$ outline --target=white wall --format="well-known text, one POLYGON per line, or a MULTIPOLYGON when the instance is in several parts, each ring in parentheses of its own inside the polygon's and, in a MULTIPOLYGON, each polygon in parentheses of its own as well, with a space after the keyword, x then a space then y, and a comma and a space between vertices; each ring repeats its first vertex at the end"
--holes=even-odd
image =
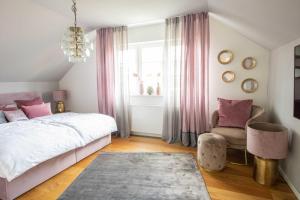
POLYGON ((52 101, 52 91, 53 91, 59 88, 58 86, 58 82, 0 82, 0 93, 7 93, 26 92, 36 92, 40 93, 43 97, 45 101, 52 101))
POLYGON ((272 121, 283 124, 285 126, 290 130, 290 138, 291 142, 290 147, 290 151, 288 157, 285 161, 281 163, 281 168, 292 185, 292 188, 300 199, 300 178, 299 174, 300 166, 300 120, 293 117, 294 79, 294 47, 300 44, 300 38, 277 49, 273 50, 271 54, 270 81, 270 116, 272 121))
MULTIPOLYGON (((267 74, 269 63, 269 51, 261 47, 215 19, 211 17, 210 24, 211 39, 210 58, 210 70, 209 77, 210 81, 209 100, 211 113, 217 106, 216 98, 220 97, 232 99, 244 99, 249 98, 254 99, 255 103, 265 107, 267 103, 267 74), (243 79, 248 77, 257 79, 259 83, 259 89, 254 94, 247 94, 242 91, 240 85, 243 79), (230 49, 234 52, 235 58, 231 64, 224 66, 218 63, 217 58, 218 53, 224 49, 230 49), (256 57, 258 64, 255 69, 248 71, 244 70, 241 65, 242 58, 249 56, 256 57), (236 80, 231 83, 224 83, 221 79, 221 73, 226 70, 233 70, 236 74, 236 80)), ((65 89, 69 91, 69 98, 67 102, 67 107, 73 111, 82 112, 97 112, 96 73, 96 64, 95 57, 93 56, 84 64, 76 64, 65 76, 60 82, 60 88, 65 89)), ((132 131, 136 133, 149 133, 161 136, 163 111, 161 97, 154 98, 142 97, 135 96, 131 98, 132 131)), ((146 26, 129 28, 128 39, 130 43, 155 40, 164 40, 164 23, 159 24, 154 24, 146 26)))
POLYGON ((131 129, 134 134, 139 135, 144 135, 161 137, 162 133, 163 117, 163 97, 161 96, 132 96, 130 100, 131 106, 131 129))
POLYGON ((160 40, 164 40, 165 34, 165 28, 164 23, 161 23, 157 24, 153 24, 145 26, 130 27, 128 30, 128 42, 131 43, 144 42, 149 41, 160 40))
POLYGON ((93 51, 90 58, 88 58, 86 63, 78 63, 73 65, 73 66, 65 76, 60 80, 59 85, 60 89, 67 89, 68 97, 66 101, 66 106, 67 110, 71 110, 73 112, 98 112, 97 91, 97 85, 96 62, 95 51, 93 51))
POLYGON ((255 104, 262 106, 267 110, 267 97, 268 89, 267 87, 268 79, 269 57, 270 51, 258 45, 224 24, 213 17, 210 17, 210 53, 209 76, 209 105, 210 113, 217 109, 217 98, 220 97, 230 99, 253 99, 255 104), (241 90, 241 82, 247 78, 253 78, 257 80, 259 84, 259 88, 255 93, 249 94, 246 93, 241 90), (219 64, 217 57, 220 51, 225 49, 228 49, 234 52, 234 60, 229 64, 225 65, 219 64), (257 67, 251 70, 246 70, 242 67, 241 63, 244 58, 251 56, 257 58, 257 67), (222 73, 228 70, 235 72, 236 77, 234 81, 230 83, 226 83, 222 81, 222 73))

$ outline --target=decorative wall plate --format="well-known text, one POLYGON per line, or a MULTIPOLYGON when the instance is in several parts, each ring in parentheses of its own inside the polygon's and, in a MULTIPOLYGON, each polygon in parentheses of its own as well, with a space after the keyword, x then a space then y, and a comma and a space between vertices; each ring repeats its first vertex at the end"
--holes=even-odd
POLYGON ((248 70, 252 69, 256 67, 257 63, 256 59, 253 57, 247 57, 242 61, 242 65, 244 69, 248 70))
POLYGON ((222 76, 222 80, 227 83, 231 82, 235 80, 235 73, 232 71, 226 71, 224 72, 223 72, 222 76))
POLYGON ((241 85, 241 88, 244 92, 249 93, 254 93, 258 88, 258 84, 257 80, 256 80, 252 78, 248 78, 244 80, 241 85))
POLYGON ((219 63, 224 64, 229 64, 233 59, 233 52, 229 50, 222 50, 218 55, 218 59, 219 63))

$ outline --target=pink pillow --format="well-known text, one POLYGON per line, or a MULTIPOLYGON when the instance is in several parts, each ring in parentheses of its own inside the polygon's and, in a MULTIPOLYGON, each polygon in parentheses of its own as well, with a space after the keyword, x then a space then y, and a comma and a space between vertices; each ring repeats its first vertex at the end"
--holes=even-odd
POLYGON ((42 99, 40 98, 42 97, 38 97, 36 98, 35 98, 31 100, 15 100, 15 104, 16 103, 18 108, 21 108, 23 106, 29 106, 42 104, 44 103, 42 99))
POLYGON ((22 106, 22 109, 29 119, 50 115, 52 115, 51 109, 51 105, 50 103, 46 103, 44 104, 35 105, 29 106, 22 106))
POLYGON ((229 100, 218 98, 219 108, 218 112, 219 114, 218 126, 225 127, 230 127, 245 128, 246 123, 248 119, 249 119, 251 115, 252 107, 253 100, 229 100))
POLYGON ((15 111, 19 109, 16 107, 12 107, 6 108, 6 107, 1 110, 6 111, 15 111))
POLYGON ((24 120, 28 120, 27 116, 26 116, 22 110, 18 109, 19 110, 9 111, 3 111, 3 112, 5 115, 6 119, 10 122, 20 121, 24 120))
POLYGON ((14 104, 0 105, 0 110, 5 111, 13 111, 17 110, 17 106, 14 102, 14 104))

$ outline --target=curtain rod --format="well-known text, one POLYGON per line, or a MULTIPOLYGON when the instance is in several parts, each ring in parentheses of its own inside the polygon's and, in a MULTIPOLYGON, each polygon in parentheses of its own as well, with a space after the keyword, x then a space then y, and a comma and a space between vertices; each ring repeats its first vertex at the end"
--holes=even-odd
MULTIPOLYGON (((165 19, 157 19, 159 20, 154 20, 142 22, 130 24, 129 24, 126 26, 130 28, 133 27, 138 27, 150 25, 164 23, 165 21, 165 19)), ((194 14, 198 13, 207 12, 210 16, 211 12, 205 11, 196 11, 194 12, 188 13, 180 15, 168 17, 169 18, 173 18, 180 17, 190 14, 194 14)))

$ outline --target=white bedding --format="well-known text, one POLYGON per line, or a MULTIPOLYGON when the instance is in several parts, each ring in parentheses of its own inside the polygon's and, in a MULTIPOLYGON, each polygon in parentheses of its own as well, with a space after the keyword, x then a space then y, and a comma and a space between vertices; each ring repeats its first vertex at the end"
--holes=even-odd
POLYGON ((118 130, 114 119, 108 116, 99 114, 89 114, 63 113, 44 117, 36 118, 31 120, 0 124, 0 177, 5 178, 10 181, 22 174, 33 167, 47 160, 79 147, 81 147, 95 140, 118 130))
POLYGON ((74 129, 80 136, 83 141, 83 146, 95 140, 118 130, 114 118, 106 115, 98 114, 94 113, 84 114, 73 113, 69 112, 70 113, 65 113, 53 115, 38 118, 34 119, 46 124, 60 125, 74 129))

